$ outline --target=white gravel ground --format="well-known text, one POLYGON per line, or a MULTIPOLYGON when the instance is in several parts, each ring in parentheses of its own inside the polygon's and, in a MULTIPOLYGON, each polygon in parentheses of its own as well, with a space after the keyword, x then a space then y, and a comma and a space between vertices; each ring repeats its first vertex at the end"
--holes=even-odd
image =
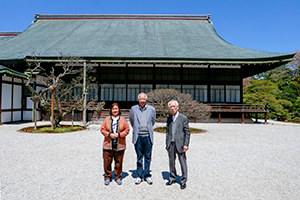
MULTIPOLYGON (((300 199, 300 126, 285 124, 276 125, 227 123, 190 123, 191 127, 204 129, 208 132, 201 134, 192 134, 190 148, 187 153, 188 163, 188 178, 186 190, 181 190, 179 184, 174 184, 170 187, 165 186, 168 176, 168 158, 165 149, 165 134, 155 133, 151 167, 152 171, 153 185, 148 185, 145 181, 136 186, 134 180, 136 165, 136 157, 131 139, 131 132, 127 138, 127 148, 124 159, 123 176, 123 183, 120 187, 113 180, 108 187, 104 185, 103 176, 102 146, 103 138, 99 131, 99 125, 91 125, 90 130, 61 134, 32 134, 17 132, 20 128, 34 125, 32 123, 0 125, 0 200, 6 200, 19 199, 23 200, 30 199, 161 199, 266 199, 274 200, 279 199, 300 199)), ((180 167, 177 162, 177 170, 179 175, 181 174, 180 167)), ((156 124, 157 127, 165 124, 156 124)))

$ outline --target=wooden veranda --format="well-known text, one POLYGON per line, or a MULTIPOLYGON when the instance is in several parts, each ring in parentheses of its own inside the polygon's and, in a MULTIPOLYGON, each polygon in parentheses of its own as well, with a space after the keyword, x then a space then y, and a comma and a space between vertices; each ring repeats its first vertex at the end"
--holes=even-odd
POLYGON ((267 124, 267 117, 268 109, 267 105, 255 104, 215 104, 211 104, 211 113, 218 113, 218 122, 221 123, 221 114, 224 113, 241 113, 242 121, 243 124, 244 122, 245 114, 248 113, 255 113, 256 115, 256 123, 258 120, 258 113, 264 113, 265 115, 265 124, 267 124))

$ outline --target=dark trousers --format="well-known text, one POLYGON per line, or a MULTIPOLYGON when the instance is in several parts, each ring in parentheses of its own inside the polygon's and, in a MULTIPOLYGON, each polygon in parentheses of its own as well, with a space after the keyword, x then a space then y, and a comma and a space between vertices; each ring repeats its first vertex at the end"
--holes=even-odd
POLYGON ((141 178, 143 178, 143 176, 145 180, 147 177, 151 177, 150 172, 150 167, 152 148, 152 146, 149 135, 145 137, 139 136, 136 144, 135 145, 135 149, 137 156, 137 175, 141 178), (144 171, 143 168, 143 160, 144 162, 144 171))
POLYGON ((112 166, 112 162, 114 159, 115 164, 114 168, 115 180, 120 179, 121 179, 122 175, 122 167, 124 154, 125 150, 118 151, 112 150, 107 150, 103 149, 103 159, 104 165, 105 179, 112 179, 112 169, 111 164, 112 166))
POLYGON ((176 147, 175 142, 172 142, 170 146, 168 156, 169 154, 169 159, 170 177, 170 181, 172 181, 176 180, 176 176, 177 176, 175 165, 176 155, 177 154, 181 167, 182 176, 181 177, 181 183, 186 183, 187 179, 187 167, 186 156, 185 152, 183 153, 179 153, 176 147))

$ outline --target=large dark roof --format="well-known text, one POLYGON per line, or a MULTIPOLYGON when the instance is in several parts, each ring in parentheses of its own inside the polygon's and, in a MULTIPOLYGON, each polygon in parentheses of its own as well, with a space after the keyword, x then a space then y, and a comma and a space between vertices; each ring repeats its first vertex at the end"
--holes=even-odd
POLYGON ((209 62, 214 60, 223 61, 263 61, 291 59, 294 54, 274 53, 253 50, 232 45, 221 38, 216 32, 210 19, 210 15, 42 15, 36 14, 34 20, 28 29, 17 36, 7 41, 1 42, 0 47, 0 60, 12 60, 23 59, 29 56, 34 52, 42 57, 49 58, 56 58, 60 56, 60 52, 67 55, 78 56, 85 58, 106 59, 141 59, 146 60, 156 59, 163 60, 167 59, 176 60, 201 60, 209 62))

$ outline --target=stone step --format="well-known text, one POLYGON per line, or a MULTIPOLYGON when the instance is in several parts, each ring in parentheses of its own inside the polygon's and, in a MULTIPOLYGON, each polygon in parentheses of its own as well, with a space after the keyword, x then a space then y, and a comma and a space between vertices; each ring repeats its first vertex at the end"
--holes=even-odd
MULTIPOLYGON (((91 121, 89 122, 92 124, 101 124, 108 115, 109 117, 109 109, 105 109, 101 110, 101 112, 99 118, 96 113, 95 115, 94 113, 94 115, 91 121)), ((128 122, 129 120, 130 109, 121 109, 122 116, 121 114, 121 116, 125 118, 128 122)))

